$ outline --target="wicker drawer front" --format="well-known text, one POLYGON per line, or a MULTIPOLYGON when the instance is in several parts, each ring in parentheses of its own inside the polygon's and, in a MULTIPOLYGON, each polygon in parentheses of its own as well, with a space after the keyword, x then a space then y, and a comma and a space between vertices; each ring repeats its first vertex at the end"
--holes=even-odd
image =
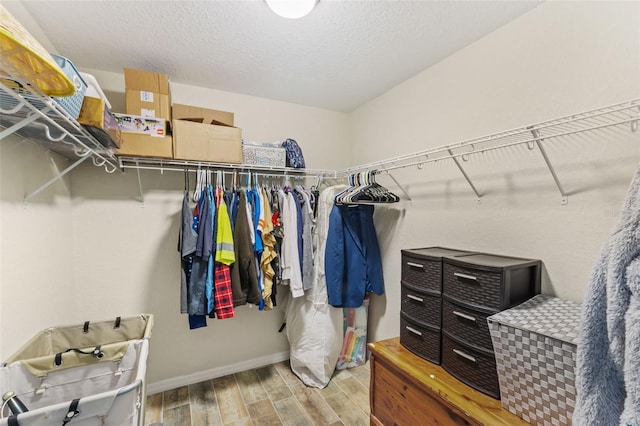
POLYGON ((487 321, 487 314, 472 310, 453 303, 443 298, 442 313, 442 317, 443 329, 456 338, 463 341, 476 346, 482 347, 490 351, 494 351, 487 321))
POLYGON ((474 349, 466 345, 461 344, 451 339, 447 334, 443 333, 442 338, 442 365, 445 370, 461 381, 483 393, 500 400, 500 394, 498 378, 494 354, 474 349))
POLYGON ((435 327, 440 328, 441 324, 441 298, 439 294, 425 293, 413 290, 412 288, 403 285, 401 291, 402 296, 401 301, 401 311, 412 320, 417 322, 435 327))
POLYGON ((457 266, 444 263, 443 268, 443 292, 451 298, 487 309, 496 311, 500 310, 502 302, 501 298, 502 278, 502 274, 495 272, 490 272, 457 266))
POLYGON ((442 275, 442 265, 440 261, 429 260, 405 255, 402 256, 402 281, 414 287, 441 293, 442 289, 441 279, 442 275))
POLYGON ((440 330, 430 327, 425 327, 407 319, 405 315, 401 314, 400 319, 400 343, 413 353, 435 364, 440 364, 440 338, 441 340, 440 330))

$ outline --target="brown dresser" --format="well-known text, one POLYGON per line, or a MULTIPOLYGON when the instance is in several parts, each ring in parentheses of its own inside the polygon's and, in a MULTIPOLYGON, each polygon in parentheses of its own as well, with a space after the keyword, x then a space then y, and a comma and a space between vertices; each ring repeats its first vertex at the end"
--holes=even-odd
POLYGON ((439 365, 441 361, 442 295, 442 281, 443 259, 446 255, 452 257, 469 254, 469 252, 440 247, 431 247, 419 249, 402 250, 400 337, 401 343, 408 349, 417 355, 439 365))
POLYGON ((494 399, 477 391, 455 379, 440 367, 417 356, 401 345, 398 338, 368 344, 368 348, 371 352, 370 367, 371 371, 370 394, 371 413, 370 424, 378 426, 383 425, 411 426, 420 425, 452 425, 521 426, 529 424, 502 408, 500 401, 494 399))
POLYGON ((443 258, 443 284, 442 329, 441 355, 443 368, 463 382, 495 398, 500 398, 500 393, 494 353, 487 322, 488 316, 521 303, 540 293, 541 262, 537 260, 525 259, 481 253, 476 253, 460 256, 443 258))

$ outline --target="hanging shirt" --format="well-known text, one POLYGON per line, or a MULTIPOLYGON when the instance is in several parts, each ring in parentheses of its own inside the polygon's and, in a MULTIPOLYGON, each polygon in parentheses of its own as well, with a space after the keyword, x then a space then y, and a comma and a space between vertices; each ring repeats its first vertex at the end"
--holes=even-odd
POLYGON ((224 202, 218 202, 218 210, 216 231, 216 252, 215 261, 227 265, 232 265, 235 261, 234 245, 233 234, 230 220, 226 205, 224 202))
POLYGON ((250 233, 250 237, 251 245, 255 248, 255 233, 254 216, 252 202, 253 204, 253 198, 251 195, 251 190, 245 191, 246 202, 245 206, 246 212, 246 220, 249 227, 250 233))
POLYGON ((238 208, 239 200, 238 191, 233 191, 231 200, 230 209, 229 214, 230 212, 230 217, 232 229, 235 230, 236 220, 238 212, 238 208))
POLYGON ((214 270, 215 262, 214 258, 215 254, 216 229, 216 202, 213 193, 213 188, 209 185, 205 190, 207 199, 209 203, 209 217, 207 219, 210 224, 212 246, 208 258, 206 284, 207 313, 210 314, 214 312, 214 294, 215 290, 214 283, 214 270))
POLYGON ((270 219, 264 221, 263 240, 263 246, 264 248, 261 257, 260 264, 263 277, 263 284, 262 295, 265 306, 265 310, 271 310, 273 307, 272 293, 273 283, 273 279, 275 272, 272 266, 272 262, 276 259, 277 255, 275 248, 276 240, 272 233, 274 228, 271 219, 272 215, 267 195, 265 190, 263 190, 263 210, 265 217, 270 219))
POLYGON ((230 318, 234 316, 234 309, 232 289, 230 267, 235 261, 234 244, 230 221, 227 210, 227 206, 222 198, 222 191, 218 189, 217 193, 218 209, 216 229, 215 281, 215 291, 214 295, 215 305, 215 313, 218 319, 230 318))
POLYGON ((193 256, 196 250, 197 239, 198 237, 197 233, 193 228, 193 216, 189 207, 189 192, 185 189, 183 200, 181 215, 181 219, 178 243, 178 249, 181 259, 181 279, 180 302, 180 313, 184 314, 188 313, 188 284, 190 279, 193 256))
MULTIPOLYGON (((260 292, 261 298, 258 306, 260 311, 264 309, 264 301, 262 297, 262 293, 264 285, 264 279, 260 264, 260 260, 263 249, 262 231, 264 226, 260 224, 261 216, 264 214, 262 206, 262 201, 258 188, 253 188, 251 191, 251 196, 254 216, 255 236, 255 243, 254 247, 256 259, 255 265, 258 283, 258 288, 260 292)), ((262 219, 262 223, 264 223, 264 219, 262 219)))
POLYGON ((283 230, 284 232, 281 263, 283 280, 288 280, 292 297, 299 297, 304 295, 298 245, 298 219, 296 206, 293 194, 281 191, 283 196, 283 204, 281 204, 281 217, 283 224, 283 230))
POLYGON ((384 285, 380 252, 373 220, 373 213, 374 209, 372 205, 335 205, 332 209, 329 220, 329 228, 326 245, 325 260, 325 270, 329 304, 336 307, 358 307, 363 304, 365 293, 373 292, 379 295, 384 294, 384 285))
POLYGON ((312 230, 314 223, 313 212, 309 196, 305 191, 300 191, 300 193, 303 198, 303 202, 301 206, 303 228, 302 235, 303 253, 302 270, 303 290, 308 290, 312 287, 314 266, 313 257, 312 230))
POLYGON ((208 261, 213 245, 213 235, 212 233, 209 200, 204 193, 200 198, 198 209, 200 214, 198 220, 198 239, 196 245, 196 251, 194 255, 188 289, 188 313, 191 315, 207 315, 206 286, 206 281, 208 269, 208 261), (209 247, 208 253, 204 247, 209 247))
POLYGON ((250 196, 253 215, 252 220, 254 228, 254 234, 255 238, 254 243, 254 249, 257 254, 261 253, 263 249, 262 238, 262 231, 264 227, 264 212, 262 212, 261 199, 257 189, 253 188, 250 192, 250 196))
POLYGON ((247 197, 245 192, 241 191, 239 195, 238 215, 234 232, 234 240, 235 262, 232 267, 231 277, 234 306, 244 305, 248 303, 259 304, 261 297, 258 287, 255 263, 255 255, 250 238, 250 233, 249 222, 247 216, 247 197))
POLYGON ((303 223, 301 203, 300 200, 295 192, 290 192, 291 198, 293 200, 296 211, 296 233, 297 241, 298 253, 300 268, 302 271, 303 263, 303 244, 304 246, 303 237, 303 223))

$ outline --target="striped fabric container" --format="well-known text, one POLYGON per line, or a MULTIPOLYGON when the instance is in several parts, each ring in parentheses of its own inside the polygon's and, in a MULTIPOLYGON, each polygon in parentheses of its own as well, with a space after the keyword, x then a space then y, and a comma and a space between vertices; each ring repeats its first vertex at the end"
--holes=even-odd
POLYGON ((543 295, 538 295, 526 302, 513 308, 488 317, 488 322, 495 353, 502 402, 502 406, 533 425, 555 426, 570 425, 575 405, 575 371, 578 329, 581 313, 581 304, 543 295))

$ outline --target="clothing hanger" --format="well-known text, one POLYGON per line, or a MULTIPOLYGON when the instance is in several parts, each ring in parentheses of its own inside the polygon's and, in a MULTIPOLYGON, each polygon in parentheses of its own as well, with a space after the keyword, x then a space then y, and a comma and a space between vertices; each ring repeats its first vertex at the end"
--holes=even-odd
POLYGON ((199 201, 202 191, 204 188, 204 181, 206 177, 204 170, 201 170, 201 168, 199 164, 196 174, 196 184, 194 188, 194 192, 192 197, 193 201, 197 203, 199 201))

